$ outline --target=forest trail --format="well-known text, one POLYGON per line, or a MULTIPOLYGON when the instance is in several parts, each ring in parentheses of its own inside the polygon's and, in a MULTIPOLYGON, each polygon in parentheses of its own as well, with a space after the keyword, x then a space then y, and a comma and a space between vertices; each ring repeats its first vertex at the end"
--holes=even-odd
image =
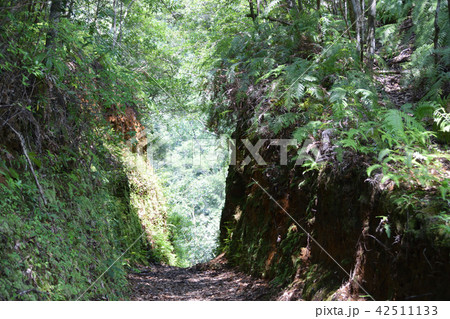
MULTIPOLYGON (((383 94, 387 97, 395 107, 399 108, 403 105, 410 102, 414 99, 412 85, 405 86, 404 82, 404 78, 407 72, 403 69, 403 65, 410 60, 411 56, 414 51, 413 47, 414 45, 415 36, 411 35, 407 41, 399 47, 399 53, 394 57, 386 61, 387 63, 384 69, 383 68, 375 70, 374 80, 380 85, 382 94, 379 95, 379 101, 383 100, 383 94)), ((400 28, 403 35, 414 25, 411 19, 405 20, 400 28)), ((382 47, 380 46, 375 53, 379 56, 384 56, 381 51, 382 47)))
POLYGON ((181 268, 159 264, 155 264, 145 267, 140 267, 138 272, 131 273, 127 276, 132 289, 132 295, 130 299, 140 301, 185 301, 192 300, 229 301, 271 300, 274 299, 274 291, 265 280, 257 279, 242 273, 230 267, 223 258, 219 257, 208 263, 196 265, 190 268, 181 268))

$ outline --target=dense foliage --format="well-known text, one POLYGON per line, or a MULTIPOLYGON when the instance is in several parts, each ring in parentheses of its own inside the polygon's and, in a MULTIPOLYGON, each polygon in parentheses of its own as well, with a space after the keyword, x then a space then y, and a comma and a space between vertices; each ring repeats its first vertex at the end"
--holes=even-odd
POLYGON ((123 120, 125 107, 137 109, 144 106, 143 97, 158 95, 158 75, 169 71, 156 60, 167 58, 155 46, 164 34, 164 27, 155 18, 156 11, 150 2, 131 9, 133 2, 105 1, 19 1, 1 1, 0 16, 0 70, 1 74, 0 123, 0 212, 1 242, 0 299, 47 299, 68 300, 80 297, 84 299, 112 299, 125 298, 128 294, 125 269, 138 262, 144 264, 151 260, 174 264, 176 260, 167 227, 164 200, 155 177, 138 156, 121 150, 126 148, 122 138, 129 139, 138 123, 128 123, 123 120), (124 130, 112 131, 107 120, 124 123, 124 130), (150 61, 154 63, 152 75, 141 67, 150 61), (143 32, 140 26, 144 23, 152 26, 149 32, 143 32))
MULTIPOLYGON (((75 299, 106 270, 106 275, 82 298, 113 299, 126 297, 124 265, 154 261, 184 266, 211 259, 216 251, 220 212, 225 197, 224 189, 227 154, 225 138, 247 139, 296 138, 297 144, 289 148, 291 174, 304 142, 323 148, 322 157, 308 156, 301 169, 321 175, 327 168, 348 166, 350 157, 363 164, 367 182, 389 194, 392 216, 378 216, 384 227, 384 237, 405 232, 415 238, 432 238, 435 247, 450 247, 449 218, 450 50, 449 1, 435 0, 276 0, 272 1, 156 0, 1 0, 0 5, 0 289, 0 299, 75 299), (163 166, 155 168, 165 194, 164 199, 153 171, 141 158, 150 154, 163 166), (213 153, 215 159, 197 166, 196 155, 213 153), (123 152, 125 139, 139 155, 123 152), (108 267, 124 252, 128 253, 108 270, 108 267), (146 235, 127 251, 144 230, 146 235), (323 150, 324 133, 330 144, 323 150), (129 118, 130 110, 138 117, 129 118)), ((264 176, 276 176, 281 169, 273 165, 253 170, 264 176)), ((235 224, 222 235, 222 249, 228 250, 235 224)), ((287 251, 297 244, 297 235, 290 235, 291 244, 280 244, 287 251)), ((291 275, 281 274, 281 282, 291 275)))
MULTIPOLYGON (((376 37, 377 49, 371 54, 368 40, 358 46, 354 32, 356 28, 350 1, 322 1, 320 10, 316 10, 316 4, 304 2, 301 9, 294 1, 273 1, 266 5, 260 4, 260 14, 255 15, 253 28, 235 37, 218 63, 210 88, 214 95, 215 106, 210 109, 210 125, 216 129, 227 131, 229 126, 242 125, 249 137, 264 137, 295 138, 300 146, 307 139, 319 144, 323 133, 329 129, 333 136, 333 158, 342 162, 343 155, 349 151, 364 155, 371 164, 367 169, 368 177, 375 175, 381 184, 393 183, 403 189, 426 190, 439 196, 448 206, 448 140, 449 75, 449 29, 448 8, 442 2, 440 10, 436 11, 437 1, 407 1, 400 5, 395 1, 377 1, 376 37), (403 75, 394 84, 384 81, 386 73, 403 75), (243 114, 249 114, 244 124, 243 114), (369 64, 372 55, 375 65, 369 64)), ((317 171, 327 163, 308 160, 304 166, 317 171)), ((443 210, 441 217, 448 221, 447 211, 443 210)), ((291 156, 291 166, 297 157, 291 156)))
MULTIPOLYGON (((288 222, 271 225, 268 213, 256 219, 255 214, 264 210, 261 203, 266 197, 259 193, 255 180, 263 184, 271 195, 284 205, 298 204, 289 211, 314 232, 324 232, 325 223, 338 216, 335 236, 343 241, 333 242, 331 226, 328 230, 329 237, 320 237, 323 244, 330 249, 338 249, 339 242, 343 245, 345 234, 359 231, 358 222, 368 222, 366 231, 381 233, 377 236, 363 234, 359 238, 375 238, 388 251, 401 242, 396 252, 401 257, 411 246, 418 250, 423 244, 442 256, 444 264, 450 246, 449 217, 449 110, 450 79, 448 3, 442 1, 247 1, 247 28, 234 37, 215 64, 213 80, 208 85, 215 105, 210 108, 209 126, 220 132, 229 132, 231 126, 235 139, 249 138, 254 145, 258 139, 296 139, 297 144, 288 148, 288 167, 281 165, 275 146, 269 146, 268 142, 260 148, 261 154, 272 161, 266 166, 248 165, 229 167, 228 202, 222 216, 222 245, 234 262, 257 274, 276 278, 276 282, 290 283, 296 277, 303 286, 309 279, 311 286, 304 286, 304 298, 329 298, 338 287, 327 286, 328 292, 319 293, 321 285, 330 282, 330 269, 318 264, 316 269, 306 262, 305 253, 299 249, 310 249, 304 242, 304 233, 293 231, 288 222), (370 216, 370 221, 359 221, 353 214, 364 213, 365 195, 354 190, 358 207, 348 208, 353 214, 347 217, 345 203, 333 206, 329 196, 336 199, 352 194, 333 194, 333 187, 342 187, 342 184, 332 184, 345 176, 353 176, 354 180, 345 186, 368 185, 384 196, 381 199, 385 205, 377 216, 370 216), (319 196, 329 207, 315 207, 319 196), (294 166, 300 155, 305 159, 301 168, 294 166), (362 181, 356 167, 364 173, 362 181), (310 272, 298 275, 310 266, 310 272), (376 222, 382 226, 377 231, 376 222)), ((242 160, 249 153, 242 152, 237 156, 242 160)), ((380 292, 382 298, 393 298, 380 292)), ((271 218, 280 220, 278 213, 271 218)), ((366 186, 359 186, 361 193, 366 186)))
POLYGON ((216 136, 205 130, 204 126, 197 121, 191 121, 179 117, 171 119, 164 117, 162 123, 153 123, 159 127, 150 146, 152 165, 163 182, 168 204, 169 214, 168 223, 171 228, 172 240, 180 265, 185 266, 207 261, 213 258, 218 244, 220 215, 224 200, 225 178, 225 166, 228 155, 225 140, 217 140, 216 136))

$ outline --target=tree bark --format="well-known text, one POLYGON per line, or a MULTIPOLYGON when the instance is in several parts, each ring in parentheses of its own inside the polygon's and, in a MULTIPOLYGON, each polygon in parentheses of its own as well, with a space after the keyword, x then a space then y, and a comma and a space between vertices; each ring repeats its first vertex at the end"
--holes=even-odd
POLYGON ((26 143, 24 138, 23 135, 10 124, 5 122, 16 135, 19 139, 23 152, 24 155, 26 159, 31 172, 34 178, 37 187, 44 205, 45 207, 47 204, 47 200, 44 194, 43 188, 40 184, 34 169, 31 161, 26 147, 26 143))
POLYGON ((253 21, 256 22, 256 15, 255 15, 253 2, 252 0, 248 0, 249 2, 250 11, 250 15, 253 21))
POLYGON ((368 65, 369 69, 373 70, 374 62, 375 49, 376 41, 375 37, 376 9, 376 0, 370 0, 369 6, 368 17, 368 41, 367 39, 369 56, 368 65))
POLYGON ((359 56, 360 56, 362 62, 363 58, 363 34, 362 30, 363 26, 362 19, 363 19, 361 7, 361 3, 357 0, 350 0, 352 1, 352 5, 355 16, 356 22, 356 48, 359 56))
POLYGON ((447 7, 449 20, 450 23, 450 0, 448 0, 448 7, 447 7))
POLYGON ((114 50, 117 40, 117 27, 116 29, 117 23, 117 0, 114 0, 113 3, 113 19, 111 27, 111 31, 113 39, 112 47, 114 50))
POLYGON ((332 12, 333 15, 337 15, 338 13, 338 1, 340 0, 333 0, 331 4, 331 8, 332 12))
MULTIPOLYGON (((365 0, 360 0, 361 10, 361 16, 360 20, 361 24, 361 49, 363 53, 364 51, 364 49, 366 37, 365 32, 366 34, 365 17, 366 11, 365 4, 365 0)), ((362 54, 361 56, 363 56, 362 54)))
POLYGON ((57 36, 57 25, 59 22, 65 7, 65 4, 66 0, 53 0, 51 3, 49 18, 50 28, 47 34, 46 42, 46 46, 47 48, 53 46, 54 43, 57 36))
MULTIPOLYGON (((342 0, 339 0, 339 9, 346 25, 346 31, 350 39, 352 39, 351 33, 350 32, 350 28, 348 23, 347 12, 346 7, 345 10, 343 9, 342 0)), ((346 6, 345 0, 344 2, 344 6, 346 6)))
POLYGON ((126 8, 122 18, 121 19, 119 27, 119 45, 122 43, 123 33, 122 29, 125 22, 128 14, 133 4, 136 0, 131 0, 126 8))
POLYGON ((347 0, 346 3, 346 11, 348 15, 349 19, 351 23, 352 24, 350 24, 353 31, 356 32, 356 19, 353 7, 353 1, 351 0, 347 0))
POLYGON ((440 58, 438 53, 437 52, 437 51, 439 47, 439 36, 440 30, 439 23, 438 18, 439 20, 439 14, 440 10, 441 0, 438 0, 435 12, 435 17, 434 26, 435 30, 434 37, 434 51, 435 49, 434 55, 435 63, 436 67, 439 63, 440 58))

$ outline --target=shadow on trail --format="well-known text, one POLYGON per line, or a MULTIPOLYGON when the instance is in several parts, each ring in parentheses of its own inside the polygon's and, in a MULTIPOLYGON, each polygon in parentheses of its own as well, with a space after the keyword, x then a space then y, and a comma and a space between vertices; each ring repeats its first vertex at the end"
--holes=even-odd
POLYGON ((156 264, 146 267, 141 267, 139 272, 129 274, 128 278, 133 290, 132 300, 170 300, 172 301, 179 300, 270 300, 274 298, 275 294, 274 290, 270 287, 267 281, 260 279, 256 279, 248 275, 242 273, 228 266, 224 260, 216 259, 208 263, 196 265, 190 268, 181 268, 164 265, 156 264))

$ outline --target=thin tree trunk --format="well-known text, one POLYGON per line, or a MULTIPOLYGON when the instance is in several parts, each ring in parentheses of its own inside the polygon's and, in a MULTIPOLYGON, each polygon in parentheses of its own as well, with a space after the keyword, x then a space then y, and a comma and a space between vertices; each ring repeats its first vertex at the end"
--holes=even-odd
POLYGON ((120 5, 119 22, 118 40, 118 43, 119 47, 121 45, 122 33, 122 28, 124 20, 123 2, 121 0, 120 5))
POLYGON ((439 18, 439 14, 440 10, 441 0, 438 0, 435 12, 435 17, 434 26, 435 30, 434 37, 434 51, 435 49, 434 55, 435 63, 436 67, 439 63, 440 58, 438 53, 437 52, 438 48, 439 50, 439 36, 440 30, 438 18, 439 18))
POLYGON ((69 4, 68 9, 67 17, 70 19, 73 15, 73 11, 74 3, 76 1, 72 0, 71 0, 69 4))
POLYGON ((131 0, 126 9, 121 22, 119 32, 119 44, 123 43, 122 42, 123 34, 123 26, 126 20, 128 14, 133 4, 136 0, 131 0))
POLYGON ((333 0, 332 3, 332 11, 334 15, 337 15, 338 13, 338 4, 339 0, 333 0))
POLYGON ((65 6, 65 0, 54 0, 51 2, 50 13, 49 18, 50 28, 47 34, 46 42, 46 46, 47 48, 53 46, 54 43, 57 36, 57 25, 59 22, 65 6))
POLYGON ((320 10, 321 2, 322 1, 318 0, 316 2, 316 7, 319 17, 317 28, 318 28, 318 33, 321 34, 322 34, 321 23, 320 25, 321 17, 321 12, 320 10))
POLYGON ((113 20, 111 28, 112 35, 113 37, 113 42, 112 47, 114 50, 117 40, 117 34, 116 30, 117 18, 117 0, 114 0, 113 3, 113 20))
POLYGON ((23 135, 10 124, 8 123, 4 123, 7 124, 10 128, 16 135, 19 139, 23 152, 24 155, 26 159, 31 172, 33 176, 40 195, 44 205, 45 207, 47 204, 47 200, 44 194, 43 188, 40 184, 36 174, 34 170, 33 165, 29 157, 29 155, 26 147, 26 143, 24 138, 23 135))
POLYGON ((255 13, 254 8, 253 0, 248 0, 249 2, 250 11, 250 15, 254 23, 255 22, 256 24, 256 17, 255 13))
POLYGON ((295 1, 293 0, 286 0, 287 4, 287 7, 289 10, 295 7, 295 1))
MULTIPOLYGON (((365 48, 366 33, 365 18, 366 11, 365 4, 365 0, 361 0, 361 41, 361 47, 362 53, 364 52, 365 48)), ((361 54, 361 62, 363 59, 363 54, 361 54)))
POLYGON ((449 20, 450 23, 450 0, 448 0, 448 6, 447 8, 449 20))
MULTIPOLYGON (((298 9, 301 13, 303 10, 303 8, 302 1, 300 0, 297 1, 298 5, 298 9)), ((448 0, 449 1, 450 3, 450 0, 448 0)))
POLYGON ((362 57, 363 50, 362 41, 362 15, 361 8, 359 0, 350 0, 352 1, 352 5, 355 16, 356 22, 356 48, 359 56, 362 57))
MULTIPOLYGON (((345 10, 343 9, 342 0, 339 0, 339 9, 343 18, 345 22, 346 27, 346 31, 350 39, 352 39, 351 33, 350 32, 350 28, 348 23, 347 14, 347 10, 345 10)), ((344 5, 345 7, 345 3, 344 1, 344 5)))
POLYGON ((375 36, 376 8, 376 0, 370 0, 369 6, 368 17, 368 52, 369 54, 368 66, 372 71, 374 64, 375 49, 376 41, 375 36))
POLYGON ((95 30, 99 33, 101 32, 99 32, 98 23, 98 18, 100 10, 101 0, 97 0, 97 2, 94 20, 93 25, 95 26, 95 30))
POLYGON ((353 7, 353 2, 352 0, 348 0, 346 1, 347 7, 347 11, 346 9, 350 22, 351 22, 351 26, 352 30, 356 33, 356 18, 353 7))

